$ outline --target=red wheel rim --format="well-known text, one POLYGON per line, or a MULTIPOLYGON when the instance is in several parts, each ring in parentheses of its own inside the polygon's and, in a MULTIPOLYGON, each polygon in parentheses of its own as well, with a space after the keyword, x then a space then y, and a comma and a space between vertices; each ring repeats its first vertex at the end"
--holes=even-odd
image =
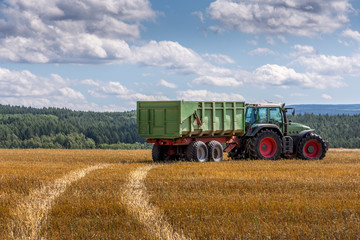
POLYGON ((314 159, 319 157, 321 153, 321 146, 319 142, 315 140, 311 140, 307 142, 304 147, 304 152, 305 156, 311 159, 314 159))
POLYGON ((269 158, 273 157, 276 152, 277 148, 277 146, 276 142, 273 138, 269 137, 265 137, 267 138, 262 139, 260 143, 259 150, 262 156, 266 157, 264 158, 269 158))

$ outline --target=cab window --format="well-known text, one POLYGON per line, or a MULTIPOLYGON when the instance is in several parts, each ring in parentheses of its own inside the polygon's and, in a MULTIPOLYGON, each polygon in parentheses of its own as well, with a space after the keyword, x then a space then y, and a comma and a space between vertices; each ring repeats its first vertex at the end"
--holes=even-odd
POLYGON ((270 108, 269 111, 269 117, 270 123, 280 123, 282 122, 282 118, 280 108, 270 108))
POLYGON ((267 108, 258 108, 258 121, 256 122, 261 123, 266 123, 268 122, 268 118, 267 113, 268 115, 267 110, 267 108))
POLYGON ((245 119, 245 122, 248 123, 252 124, 257 123, 267 123, 268 121, 268 115, 267 108, 247 108, 245 119))
POLYGON ((255 123, 256 119, 256 112, 255 114, 256 109, 252 108, 247 108, 245 119, 245 122, 248 123, 252 124, 255 123))

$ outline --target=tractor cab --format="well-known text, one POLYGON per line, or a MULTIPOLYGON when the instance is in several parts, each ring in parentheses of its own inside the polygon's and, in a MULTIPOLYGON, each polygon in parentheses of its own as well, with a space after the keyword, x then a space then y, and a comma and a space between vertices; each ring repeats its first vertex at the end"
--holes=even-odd
POLYGON ((302 131, 306 130, 310 130, 310 127, 300 124, 289 121, 287 117, 287 112, 292 109, 292 114, 296 113, 293 108, 285 108, 285 104, 279 103, 255 103, 246 105, 245 122, 245 127, 246 131, 250 132, 255 128, 271 127, 271 125, 277 129, 281 135, 286 136, 294 136, 302 131))

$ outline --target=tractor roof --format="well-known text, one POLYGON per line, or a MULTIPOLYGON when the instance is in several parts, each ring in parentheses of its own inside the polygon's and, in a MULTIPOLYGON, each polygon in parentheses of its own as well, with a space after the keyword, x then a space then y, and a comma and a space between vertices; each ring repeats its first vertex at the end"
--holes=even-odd
POLYGON ((266 107, 270 108, 268 107, 279 108, 284 108, 285 104, 283 103, 252 103, 250 104, 246 104, 247 107, 266 107))

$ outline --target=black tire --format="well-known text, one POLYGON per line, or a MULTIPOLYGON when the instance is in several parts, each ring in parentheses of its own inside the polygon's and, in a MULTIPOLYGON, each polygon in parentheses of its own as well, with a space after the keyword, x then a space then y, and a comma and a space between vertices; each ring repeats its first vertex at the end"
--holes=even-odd
POLYGON ((282 148, 282 144, 279 136, 274 131, 267 129, 263 131, 262 131, 256 135, 256 136, 251 139, 248 139, 247 146, 247 150, 250 158, 255 159, 276 160, 280 158, 282 148))
POLYGON ((217 141, 213 140, 211 141, 206 143, 208 150, 208 156, 210 161, 219 162, 223 160, 223 148, 221 144, 217 141))
POLYGON ((327 149, 325 142, 320 136, 313 133, 310 133, 303 137, 300 141, 297 148, 297 157, 301 159, 308 160, 319 160, 324 158, 326 153, 327 149))
POLYGON ((165 150, 163 146, 158 145, 154 144, 152 150, 152 157, 154 162, 161 162, 165 161, 165 155, 164 150, 165 150))
POLYGON ((199 141, 195 141, 191 143, 190 143, 187 148, 186 153, 187 160, 189 161, 206 162, 208 159, 208 151, 207 147, 204 142, 199 141))

